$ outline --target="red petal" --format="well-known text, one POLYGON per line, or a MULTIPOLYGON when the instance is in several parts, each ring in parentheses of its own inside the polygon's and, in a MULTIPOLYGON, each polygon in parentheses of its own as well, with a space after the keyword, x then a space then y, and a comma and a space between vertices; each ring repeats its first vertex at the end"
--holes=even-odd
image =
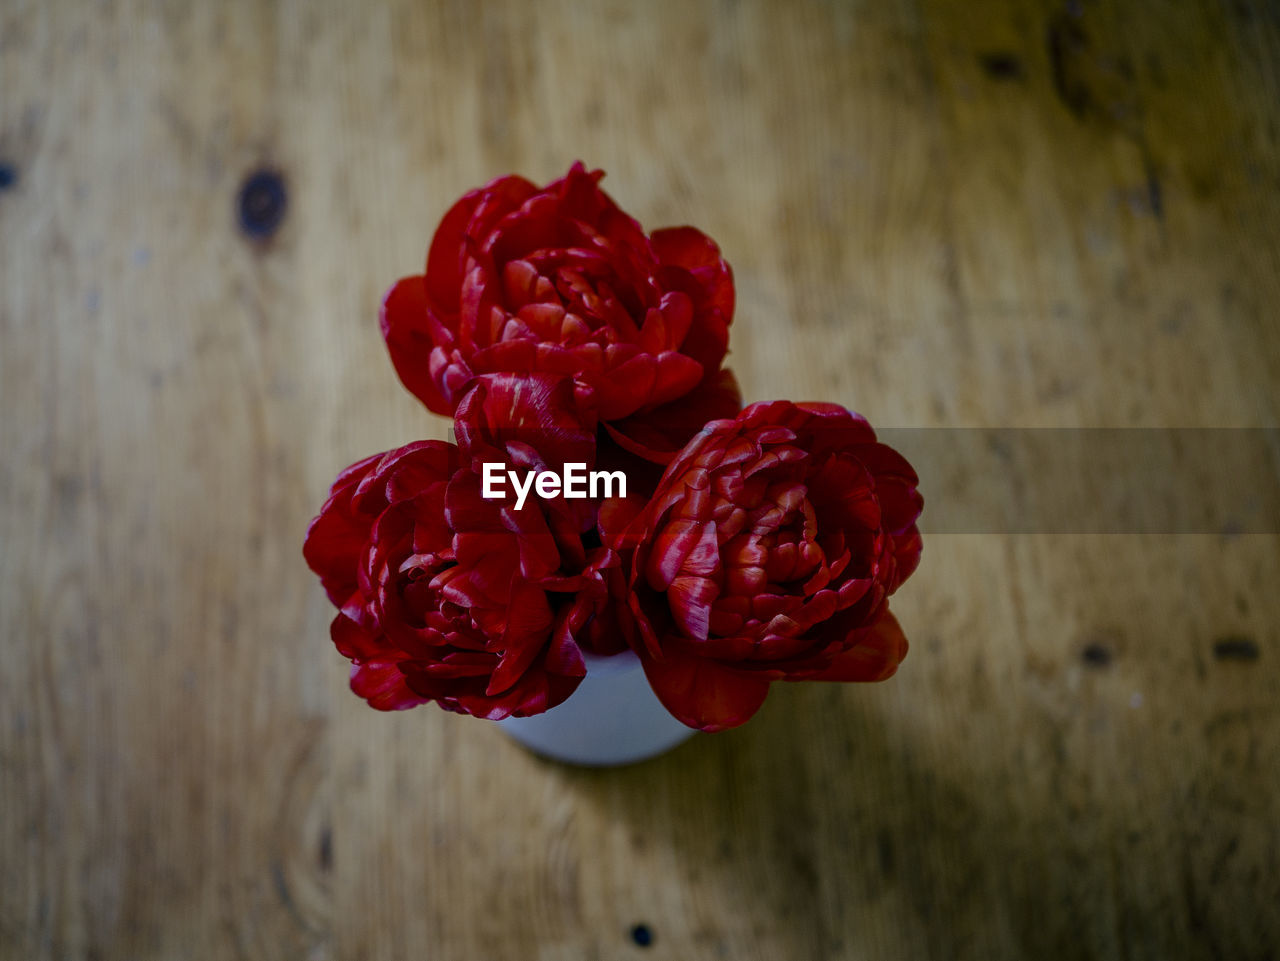
POLYGON ((505 691, 514 685, 543 650, 553 618, 545 593, 541 589, 529 584, 522 584, 513 590, 503 640, 505 647, 501 662, 493 672, 485 693, 491 696, 505 691))
POLYGON ((657 365, 654 384, 645 398, 644 408, 648 408, 667 404, 684 397, 697 387, 703 378, 704 370, 702 365, 693 359, 675 351, 664 351, 656 356, 657 365))
POLYGON ((506 460, 514 445, 520 444, 537 453, 537 469, 560 472, 565 463, 581 463, 587 471, 593 468, 595 457, 595 415, 590 394, 579 394, 571 377, 562 375, 505 373, 480 375, 459 405, 455 421, 460 445, 476 470, 482 470, 482 462, 506 460))
POLYGON ((757 711, 767 696, 769 681, 724 667, 718 662, 669 651, 659 661, 642 655, 643 668, 655 694, 672 715, 688 726, 711 732, 724 730, 741 725, 757 711))
POLYGON ((503 267, 503 280, 506 303, 509 309, 517 310, 533 301, 536 293, 539 274, 532 264, 523 260, 516 260, 508 263, 503 267))
POLYGON ((713 577, 720 570, 717 530, 713 521, 681 520, 667 525, 659 532, 652 546, 646 572, 649 584, 657 590, 666 590, 681 573, 707 578, 713 577))
POLYGON ((457 473, 448 484, 445 501, 445 518, 453 531, 469 533, 478 532, 495 534, 508 533, 499 510, 504 503, 514 503, 510 482, 502 488, 507 496, 505 500, 490 500, 482 496, 481 478, 468 469, 457 473))
POLYGON ((616 549, 634 547, 643 532, 630 530, 633 523, 638 519, 646 504, 645 499, 640 496, 633 496, 629 490, 628 497, 614 497, 604 500, 600 505, 597 522, 603 543, 616 549))
POLYGON ((704 383, 677 400, 642 414, 638 414, 605 425, 609 434, 617 444, 629 452, 654 463, 667 464, 711 421, 732 419, 741 409, 741 394, 732 372, 726 369, 719 372, 713 380, 704 383))
POLYGON ((678 227, 657 230, 652 233, 650 241, 656 255, 662 263, 683 268, 691 273, 703 288, 706 303, 718 311, 726 324, 731 321, 734 311, 734 289, 732 272, 716 244, 708 237, 692 227, 678 227))
POLYGON ((435 413, 450 415, 453 411, 431 372, 433 348, 440 346, 439 323, 433 324, 426 301, 426 279, 421 275, 402 278, 385 294, 380 313, 380 325, 394 367, 404 386, 435 413))
POLYGON ((714 241, 695 228, 687 226, 655 229, 650 238, 654 252, 661 262, 691 270, 703 267, 717 267, 723 263, 720 250, 714 241))
POLYGON ((873 625, 855 632, 853 645, 838 655, 829 668, 820 672, 804 675, 804 679, 836 681, 879 681, 892 676, 908 651, 908 642, 895 617, 886 610, 879 620, 873 625))
POLYGON ((340 474, 332 486, 330 496, 317 517, 312 520, 304 540, 303 553, 308 566, 319 576, 329 598, 337 606, 341 606, 357 587, 357 567, 369 540, 373 516, 359 511, 352 502, 355 491, 384 455, 377 454, 351 465, 340 474))
POLYGON ((628 345, 610 345, 606 352, 606 368, 597 386, 600 406, 599 414, 601 419, 607 421, 622 418, 646 405, 657 380, 658 372, 656 359, 651 355, 638 352, 638 348, 628 345))
POLYGON ((922 540, 917 528, 913 526, 904 534, 895 536, 893 548, 896 564, 895 578, 886 588, 889 593, 894 592, 917 568, 920 562, 922 547, 922 540))
POLYGON ((350 684, 352 691, 364 699, 374 708, 385 711, 402 710, 426 703, 427 699, 420 696, 408 687, 397 663, 389 661, 374 661, 354 666, 352 670, 350 684))
POLYGON ((506 176, 495 180, 484 187, 467 193, 455 203, 445 215, 435 233, 427 256, 426 271, 432 299, 442 307, 456 312, 469 239, 473 243, 481 240, 498 218, 519 207, 537 189, 529 182, 517 176, 506 176))
POLYGON ((385 637, 377 633, 367 630, 346 614, 340 612, 332 622, 330 630, 332 640, 339 652, 350 660, 357 661, 367 661, 385 657, 394 652, 385 637))
POLYGON ((678 350, 684 342, 693 320, 693 308, 690 298, 681 292, 676 291, 663 294, 658 308, 652 308, 647 312, 638 342, 646 352, 655 354, 668 350, 678 350))
POLYGON ((720 593, 713 579, 699 576, 681 575, 674 579, 667 590, 667 599, 673 617, 688 637, 705 640, 709 632, 711 607, 720 593))

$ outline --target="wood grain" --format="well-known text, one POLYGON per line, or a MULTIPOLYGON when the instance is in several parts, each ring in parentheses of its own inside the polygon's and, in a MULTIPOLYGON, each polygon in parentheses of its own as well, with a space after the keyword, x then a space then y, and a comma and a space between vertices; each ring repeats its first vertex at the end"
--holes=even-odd
POLYGON ((430 709, 380 716, 352 696, 326 632, 330 609, 299 555, 302 533, 338 469, 366 454, 447 430, 396 383, 376 328, 377 301, 394 278, 419 268, 433 225, 460 192, 506 171, 549 181, 578 157, 609 172, 605 187, 647 226, 692 222, 720 240, 740 289, 731 358, 748 397, 837 400, 887 427, 1262 427, 1280 417, 1280 22, 1269 4, 1190 2, 1152 14, 1143 3, 938 2, 504 3, 6 3, 0 8, 0 636, 0 957, 17 959, 468 958, 1269 958, 1280 943, 1279 537, 1273 535, 938 535, 927 541, 923 567, 894 603, 914 647, 899 676, 880 686, 780 685, 752 723, 628 770, 581 771, 534 760, 488 724, 430 709), (237 226, 236 191, 258 169, 278 171, 289 193, 285 220, 273 237, 251 240, 237 226), (646 950, 629 933, 642 922, 654 936, 646 950))

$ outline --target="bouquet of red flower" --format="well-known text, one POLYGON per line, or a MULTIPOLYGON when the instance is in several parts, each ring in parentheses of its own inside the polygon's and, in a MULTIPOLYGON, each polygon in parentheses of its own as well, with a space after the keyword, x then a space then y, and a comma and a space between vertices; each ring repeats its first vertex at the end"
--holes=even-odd
POLYGON ((743 409, 734 377, 723 365, 734 306, 733 273, 712 240, 689 226, 645 233, 598 185, 602 175, 578 165, 544 189, 511 175, 467 194, 446 213, 430 246, 424 273, 399 280, 384 299, 380 325, 400 380, 432 411, 453 417, 456 444, 422 440, 363 460, 342 471, 307 534, 303 553, 339 612, 330 628, 334 644, 353 664, 351 687, 374 707, 390 711, 432 701, 449 710, 493 719, 542 713, 568 699, 587 672, 583 654, 636 653, 660 702, 684 724, 710 732, 742 724, 759 708, 773 680, 879 681, 893 674, 908 648, 887 599, 918 565, 922 543, 915 523, 922 506, 914 470, 858 415, 832 404, 755 403, 743 409))

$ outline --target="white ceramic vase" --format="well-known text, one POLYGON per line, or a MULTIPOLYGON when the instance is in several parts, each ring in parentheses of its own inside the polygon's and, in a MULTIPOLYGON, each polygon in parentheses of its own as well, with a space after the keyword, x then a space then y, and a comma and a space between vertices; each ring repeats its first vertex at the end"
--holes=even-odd
POLYGON ((631 650, 607 658, 584 653, 588 672, 576 690, 565 702, 541 714, 523 718, 513 717, 497 722, 505 732, 535 753, 558 761, 585 766, 614 766, 641 761, 668 751, 697 732, 672 717, 652 692, 637 656, 631 650))

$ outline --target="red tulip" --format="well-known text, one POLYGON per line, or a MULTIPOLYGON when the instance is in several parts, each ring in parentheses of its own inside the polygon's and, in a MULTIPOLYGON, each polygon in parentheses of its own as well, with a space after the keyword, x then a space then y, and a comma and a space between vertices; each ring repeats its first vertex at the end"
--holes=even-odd
POLYGON ((637 430, 648 435, 633 448, 661 460, 680 447, 668 440, 681 411, 669 406, 705 386, 693 399, 704 411, 696 427, 680 436, 681 443, 709 418, 735 412, 739 405, 736 386, 719 378, 734 306, 733 274, 712 240, 690 226, 659 230, 648 235, 597 186, 603 174, 576 164, 565 177, 540 189, 516 175, 503 177, 465 195, 445 215, 431 243, 424 274, 400 279, 384 299, 380 323, 395 367, 405 385, 433 411, 452 416, 475 375, 533 373, 569 376, 591 393, 598 418, 624 437, 637 430))
POLYGON ((451 444, 427 440, 363 460, 340 474, 322 511, 309 528, 303 553, 339 611, 330 629, 334 643, 353 663, 351 688, 375 707, 391 711, 433 700, 448 710, 490 718, 539 713, 567 699, 586 672, 574 633, 584 630, 605 592, 605 580, 618 560, 609 550, 585 547, 576 529, 554 520, 541 501, 516 512, 508 500, 485 500, 480 495, 480 479, 451 444))
POLYGON ((908 645, 886 601, 917 566, 922 543, 915 524, 922 505, 915 472, 899 454, 880 443, 865 419, 834 405, 773 402, 750 405, 734 419, 712 422, 674 458, 646 507, 628 521, 624 505, 612 504, 601 510, 601 523, 616 545, 629 550, 630 639, 660 700, 682 722, 710 732, 740 725, 759 708, 773 680, 879 680, 893 675, 908 645))

